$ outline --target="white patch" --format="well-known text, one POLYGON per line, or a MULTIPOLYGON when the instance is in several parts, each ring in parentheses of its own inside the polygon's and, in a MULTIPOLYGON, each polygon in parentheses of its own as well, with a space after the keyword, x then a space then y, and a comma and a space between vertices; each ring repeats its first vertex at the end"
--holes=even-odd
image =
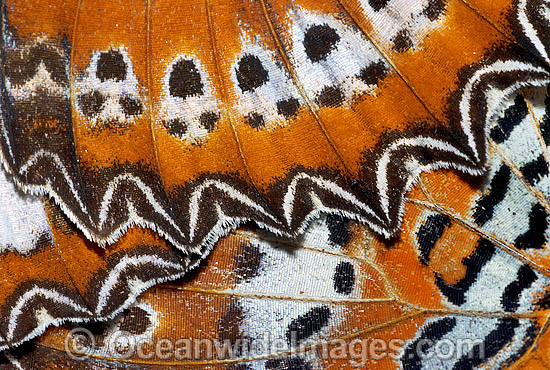
POLYGON ((0 253, 4 253, 7 251, 15 251, 22 254, 28 253, 36 249, 36 242, 39 237, 46 235, 49 240, 53 240, 50 227, 48 223, 41 198, 32 195, 24 194, 18 190, 2 169, 0 169, 0 208, 1 212, 0 223, 0 253))
POLYGON ((92 127, 99 126, 103 123, 110 121, 117 122, 124 125, 135 123, 135 116, 126 114, 120 102, 120 98, 127 97, 140 104, 143 111, 143 100, 140 96, 140 88, 139 83, 133 69, 132 63, 127 51, 122 47, 105 51, 97 51, 92 55, 89 66, 86 69, 86 74, 81 78, 77 78, 74 84, 74 94, 78 97, 73 101, 78 111, 92 127), (113 79, 108 79, 104 81, 97 77, 97 66, 101 54, 109 51, 118 52, 122 55, 123 60, 126 66, 126 73, 125 78, 121 81, 113 79), (105 100, 99 114, 92 117, 87 117, 79 103, 84 94, 90 94, 94 92, 101 94, 105 100))
POLYGON ((298 79, 309 99, 314 103, 323 88, 335 86, 341 88, 346 101, 350 101, 353 97, 364 93, 373 94, 376 86, 367 84, 357 77, 363 68, 378 63, 383 63, 387 72, 391 68, 372 43, 365 38, 361 32, 344 24, 333 17, 297 7, 289 10, 288 15, 292 25, 291 30, 292 47, 290 53, 290 59, 294 67, 298 79), (340 39, 336 43, 333 50, 327 55, 325 59, 314 62, 308 57, 304 44, 305 34, 309 28, 318 25, 326 25, 335 30, 340 39))
MULTIPOLYGON (((393 40, 399 32, 405 30, 413 44, 412 49, 417 49, 428 34, 441 27, 444 23, 444 13, 437 19, 432 21, 423 13, 430 2, 429 0, 419 0, 415 1, 405 0, 390 0, 386 6, 378 11, 375 11, 370 5, 368 0, 359 0, 360 5, 366 18, 372 23, 373 29, 377 31, 377 38, 383 42, 387 42, 393 40)), ((389 45, 390 49, 394 45, 389 45)))
POLYGON ((270 345, 260 354, 279 353, 289 350, 291 345, 305 345, 294 336, 294 342, 289 342, 289 327, 293 321, 308 314, 312 310, 329 310, 328 321, 324 326, 303 341, 324 340, 331 338, 338 326, 345 318, 346 305, 342 303, 362 299, 361 281, 367 281, 358 274, 360 270, 355 260, 333 253, 338 249, 329 246, 329 231, 324 222, 319 222, 310 225, 306 234, 313 235, 320 241, 321 248, 315 250, 302 248, 294 248, 274 243, 254 242, 261 256, 258 274, 238 284, 228 292, 239 298, 238 303, 245 315, 240 327, 245 337, 262 340, 270 345), (354 266, 354 284, 349 294, 338 293, 335 289, 334 277, 338 265, 345 260, 354 266))
POLYGON ((294 84, 290 75, 284 69, 281 63, 277 61, 274 53, 266 48, 261 42, 257 36, 252 37, 243 32, 241 36, 242 49, 240 53, 236 55, 235 60, 231 67, 231 80, 234 85, 237 96, 237 100, 235 108, 241 116, 245 117, 255 113, 261 115, 267 128, 272 128, 286 124, 287 118, 278 112, 277 102, 289 99, 295 99, 300 106, 304 103, 303 102, 298 89, 294 84), (267 73, 268 80, 260 86, 250 90, 242 91, 237 76, 237 72, 241 58, 248 55, 254 56, 259 59, 263 68, 267 73))
POLYGON ((206 70, 197 57, 186 55, 178 55, 166 68, 165 73, 162 79, 163 87, 163 93, 158 120, 158 125, 163 124, 160 122, 180 121, 177 124, 185 125, 188 129, 179 137, 187 143, 198 143, 204 141, 209 133, 200 120, 202 114, 208 113, 221 114, 214 92, 214 87, 206 70), (194 96, 188 96, 184 98, 170 94, 170 77, 175 66, 182 61, 191 61, 200 75, 200 79, 202 84, 202 94, 194 96))

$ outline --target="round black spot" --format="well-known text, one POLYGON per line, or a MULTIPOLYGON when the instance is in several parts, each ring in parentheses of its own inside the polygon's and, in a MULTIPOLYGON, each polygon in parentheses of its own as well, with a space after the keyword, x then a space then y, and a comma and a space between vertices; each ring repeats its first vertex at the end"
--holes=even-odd
POLYGON ((340 38, 335 29, 325 24, 315 25, 308 28, 305 33, 303 42, 307 56, 311 61, 316 62, 323 60, 325 60, 330 53, 335 47, 340 38))
POLYGON ((334 290, 338 293, 349 295, 352 291, 355 283, 355 275, 354 266, 350 262, 342 261, 337 266, 335 270, 333 279, 334 283, 334 290))
POLYGON ((205 112, 203 113, 202 113, 199 119, 201 124, 208 132, 212 132, 214 129, 215 125, 218 121, 219 120, 219 116, 217 113, 213 112, 205 112))
POLYGON ((141 102, 140 102, 132 97, 127 95, 125 95, 119 98, 119 104, 120 104, 125 115, 129 116, 133 116, 142 114, 142 110, 143 108, 141 102))
POLYGON ((102 94, 97 91, 93 91, 93 92, 81 95, 79 99, 79 104, 82 112, 87 118, 92 118, 98 115, 101 111, 105 102, 105 98, 102 94))
POLYGON ((237 80, 240 88, 243 92, 252 91, 265 83, 269 80, 268 72, 264 68, 259 58, 253 55, 247 54, 240 59, 236 71, 237 80))
POLYGON ((384 8, 388 4, 390 0, 368 0, 369 4, 373 9, 373 10, 378 11, 384 8))
POLYGON ((298 99, 294 98, 288 98, 290 99, 282 100, 277 102, 277 107, 278 113, 288 118, 296 114, 298 110, 300 105, 298 99))
POLYGON ((119 51, 113 50, 108 51, 110 52, 103 52, 100 56, 97 65, 96 76, 103 82, 110 79, 117 81, 122 81, 126 78, 127 68, 126 64, 122 55, 119 51))
POLYGON ((188 125, 184 122, 182 120, 176 119, 172 119, 174 120, 167 121, 163 121, 164 128, 165 127, 168 131, 168 133, 174 136, 178 137, 182 137, 186 134, 188 129, 188 125))
POLYGON ((179 60, 173 67, 169 80, 169 89, 171 96, 178 97, 185 99, 192 96, 197 96, 203 94, 203 85, 200 73, 192 60, 179 60))
POLYGON ((413 47, 413 42, 408 31, 404 29, 400 31, 392 38, 393 45, 393 49, 400 53, 406 52, 408 50, 413 47))
POLYGON ((252 127, 256 129, 258 129, 264 126, 265 125, 264 118, 263 116, 257 113, 250 113, 246 118, 248 124, 252 127))
POLYGON ((343 92, 339 87, 335 86, 327 86, 319 93, 317 101, 320 106, 329 107, 336 107, 341 106, 345 99, 343 92))
POLYGON ((358 76, 363 82, 369 85, 376 85, 380 80, 384 79, 387 73, 386 66, 383 61, 377 61, 379 62, 374 62, 364 67, 360 72, 358 76))
POLYGON ((139 307, 134 306, 124 311, 124 313, 121 319, 119 327, 121 331, 125 331, 135 335, 143 334, 152 324, 149 315, 146 311, 139 307))

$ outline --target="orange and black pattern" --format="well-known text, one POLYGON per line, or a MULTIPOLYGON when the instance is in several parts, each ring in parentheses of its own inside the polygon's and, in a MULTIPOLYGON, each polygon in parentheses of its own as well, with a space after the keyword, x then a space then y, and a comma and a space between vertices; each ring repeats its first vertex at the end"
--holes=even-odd
POLYGON ((132 224, 153 229, 185 252, 202 254, 221 236, 249 219, 278 234, 297 235, 318 212, 338 213, 367 223, 377 232, 388 237, 397 235, 401 221, 404 195, 421 172, 450 166, 471 174, 480 174, 487 162, 486 127, 503 99, 520 86, 545 84, 549 81, 546 1, 531 0, 494 2, 465 0, 369 1, 350 0, 296 1, 193 1, 182 4, 166 0, 136 2, 40 1, 5 1, 3 6, 1 154, 6 168, 23 191, 50 195, 87 238, 103 244, 117 240, 132 224))
POLYGON ((255 228, 240 228, 221 239, 200 266, 188 272, 185 259, 148 229, 133 228, 116 243, 104 250, 89 242, 49 200, 44 203, 49 227, 36 227, 35 248, 23 248, 27 240, 13 241, 6 258, 18 257, 18 262, 1 262, 15 271, 29 271, 26 276, 2 277, 2 282, 12 279, 15 293, 2 304, 1 334, 17 333, 16 344, 63 320, 77 319, 81 323, 53 328, 34 341, 4 352, 4 363, 17 369, 92 369, 103 368, 128 369, 224 369, 235 370, 342 369, 362 367, 372 369, 548 369, 548 330, 550 281, 548 247, 550 220, 549 193, 550 96, 547 88, 524 88, 506 97, 488 129, 488 175, 467 177, 454 169, 442 169, 422 176, 406 196, 402 229, 397 237, 388 241, 365 226, 334 214, 315 219, 299 239, 285 239, 255 228), (264 340, 282 340, 283 348, 252 352, 244 347, 209 354, 204 344, 201 351, 180 351, 185 340, 236 344, 264 340), (363 343, 399 341, 400 346, 362 356, 360 349, 343 355, 331 350, 355 340, 363 343), (481 345, 445 358, 434 356, 439 342, 454 343, 469 339, 481 345), (184 278, 145 292, 134 302, 133 297, 163 278, 174 280, 186 273, 184 278), (73 359, 66 346, 76 340, 83 358, 73 359), (164 339, 174 345, 155 356, 155 345, 164 339), (76 325, 92 334, 90 338, 69 335, 76 325), (76 307, 87 307, 96 317, 112 319, 98 323, 76 307), (41 257, 50 252, 47 241, 55 241, 57 256, 41 257), (138 352, 127 343, 149 343, 138 352), (24 311, 11 302, 25 298, 24 311), (45 257, 48 261, 47 272, 38 269, 45 257))

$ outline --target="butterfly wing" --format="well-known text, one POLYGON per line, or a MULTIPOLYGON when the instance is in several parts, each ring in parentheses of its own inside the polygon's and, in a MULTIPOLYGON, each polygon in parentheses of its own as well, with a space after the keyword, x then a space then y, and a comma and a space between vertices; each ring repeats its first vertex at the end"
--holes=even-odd
POLYGON ((285 235, 296 235, 317 212, 339 213, 368 223, 376 231, 389 237, 398 233, 405 192, 421 171, 450 166, 469 173, 480 173, 486 161, 486 127, 499 103, 519 86, 549 82, 543 35, 545 24, 538 16, 525 16, 545 7, 544 1, 502 2, 499 12, 493 6, 460 1, 364 2, 319 1, 191 2, 181 6, 168 1, 128 4, 120 2, 72 2, 44 7, 33 1, 6 3, 3 20, 3 52, 2 153, 5 165, 23 190, 50 194, 89 239, 102 243, 115 241, 132 224, 154 229, 186 253, 203 253, 216 239, 247 219, 285 235))

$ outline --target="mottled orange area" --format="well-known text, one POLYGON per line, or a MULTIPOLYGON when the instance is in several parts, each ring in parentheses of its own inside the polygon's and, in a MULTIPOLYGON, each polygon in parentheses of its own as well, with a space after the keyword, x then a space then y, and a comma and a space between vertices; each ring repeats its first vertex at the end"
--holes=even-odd
POLYGON ((8 0, 4 5, 8 10, 8 21, 12 24, 17 26, 17 35, 24 38, 43 37, 54 39, 59 39, 66 35, 72 35, 73 29, 74 19, 79 0, 72 0, 56 3, 48 3, 46 6, 43 1, 37 0, 26 1, 8 0))
POLYGON ((465 0, 464 2, 478 12, 480 17, 482 17, 499 28, 502 31, 509 35, 511 35, 509 22, 506 15, 513 9, 514 1, 510 0, 491 1, 477 0, 465 0))

